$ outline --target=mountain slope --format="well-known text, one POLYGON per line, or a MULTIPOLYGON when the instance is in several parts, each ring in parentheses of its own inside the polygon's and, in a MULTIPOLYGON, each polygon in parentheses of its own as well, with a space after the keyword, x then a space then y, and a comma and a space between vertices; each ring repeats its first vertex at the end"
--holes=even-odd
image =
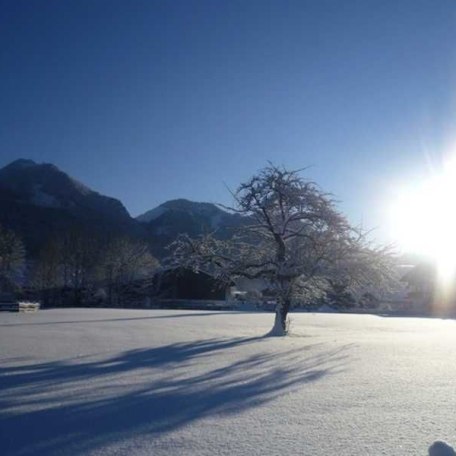
POLYGON ((161 255, 165 254, 165 246, 174 240, 180 233, 185 233, 192 237, 195 237, 205 233, 214 233, 217 238, 226 239, 233 235, 236 229, 244 223, 245 219, 238 214, 233 214, 223 210, 214 204, 210 203, 194 202, 184 199, 177 199, 166 202, 155 208, 137 217, 137 220, 144 225, 148 233, 149 237, 161 255))
POLYGON ((0 186, 14 192, 18 201, 40 207, 45 207, 65 210, 74 215, 85 217, 91 213, 103 217, 127 220, 131 218, 121 202, 113 198, 102 195, 90 189, 72 178, 52 164, 37 164, 30 160, 17 160, 0 170, 0 186))
POLYGON ((84 228, 88 233, 113 234, 129 234, 135 236, 139 235, 142 231, 138 223, 132 219, 123 205, 119 200, 99 194, 72 178, 52 164, 38 164, 30 160, 20 160, 13 162, 0 170, 0 223, 16 231, 24 240, 28 248, 33 253, 49 238, 71 228, 76 227, 84 228))

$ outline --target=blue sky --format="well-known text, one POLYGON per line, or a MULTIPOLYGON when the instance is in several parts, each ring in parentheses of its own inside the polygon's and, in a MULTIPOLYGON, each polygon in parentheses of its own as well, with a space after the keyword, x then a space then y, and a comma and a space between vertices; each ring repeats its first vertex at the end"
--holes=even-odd
POLYGON ((343 201, 342 207, 354 223, 363 222, 366 227, 379 227, 379 236, 386 239, 386 211, 399 186, 424 178, 456 141, 455 121, 456 55, 456 2, 452 0, 262 1, 45 0, 0 0, 0 167, 19 157, 51 162, 98 191, 121 199, 132 215, 137 215, 171 198, 184 197, 198 201, 230 202, 225 184, 232 188, 270 161, 290 168, 311 166, 305 174, 343 201))

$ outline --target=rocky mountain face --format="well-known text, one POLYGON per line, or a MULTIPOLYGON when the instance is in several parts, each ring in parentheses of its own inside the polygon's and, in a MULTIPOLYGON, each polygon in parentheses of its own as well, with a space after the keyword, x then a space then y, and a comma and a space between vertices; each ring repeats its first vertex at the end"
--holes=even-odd
POLYGON ((159 259, 168 253, 165 247, 181 233, 186 233, 193 237, 205 233, 214 232, 217 237, 225 239, 231 236, 236 228, 245 223, 243 217, 224 211, 214 204, 193 202, 183 199, 169 201, 134 219, 119 200, 99 194, 71 177, 52 164, 39 164, 31 160, 19 159, 0 169, 0 224, 17 232, 25 241, 28 251, 33 256, 47 240, 75 227, 84 229, 88 234, 109 235, 124 235, 145 240, 150 243, 153 252, 159 259))

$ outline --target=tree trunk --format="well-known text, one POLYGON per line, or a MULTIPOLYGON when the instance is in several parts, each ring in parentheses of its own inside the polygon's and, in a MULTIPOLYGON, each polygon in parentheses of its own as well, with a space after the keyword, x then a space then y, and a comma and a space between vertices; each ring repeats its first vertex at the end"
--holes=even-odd
POLYGON ((272 329, 268 335, 275 336, 283 336, 287 335, 288 331, 287 322, 287 318, 291 303, 289 299, 285 299, 284 301, 279 301, 276 308, 274 325, 272 329))

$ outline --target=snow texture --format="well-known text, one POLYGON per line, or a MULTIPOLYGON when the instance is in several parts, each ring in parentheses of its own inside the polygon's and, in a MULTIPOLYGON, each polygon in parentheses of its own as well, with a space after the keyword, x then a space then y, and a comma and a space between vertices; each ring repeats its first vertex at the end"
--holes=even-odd
POLYGON ((0 313, 0 455, 139 455, 170 456, 256 455, 419 456, 441 456, 454 453, 433 452, 429 445, 440 437, 455 442, 456 378, 456 324, 453 320, 394 318, 366 315, 316 314, 296 313, 292 315, 292 335, 285 338, 265 338, 273 323, 273 314, 261 313, 149 310, 59 309, 26 314, 0 313))

